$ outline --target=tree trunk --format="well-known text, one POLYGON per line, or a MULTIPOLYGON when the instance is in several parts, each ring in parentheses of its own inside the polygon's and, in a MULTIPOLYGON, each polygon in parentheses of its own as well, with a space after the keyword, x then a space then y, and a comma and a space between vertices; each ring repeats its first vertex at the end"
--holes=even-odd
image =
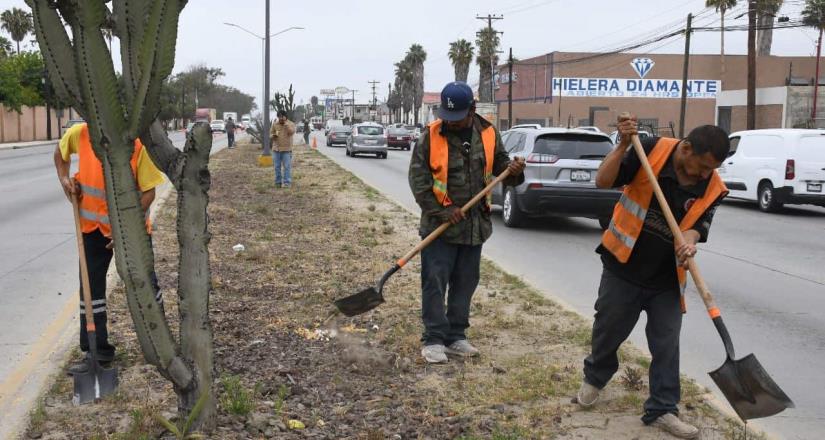
POLYGON ((757 56, 765 56, 770 55, 772 44, 772 39, 773 27, 775 20, 774 14, 766 14, 764 13, 760 15, 758 22, 758 47, 757 56))
POLYGON ((207 206, 210 175, 208 168, 209 156, 212 145, 212 136, 207 126, 201 126, 188 136, 183 153, 185 157, 181 178, 177 181, 178 203, 177 232, 180 249, 179 263, 178 292, 179 297, 181 354, 186 361, 195 368, 196 386, 179 392, 179 413, 187 416, 203 393, 209 393, 209 398, 195 425, 208 432, 215 428, 217 411, 215 395, 211 393, 213 356, 212 329, 209 317, 209 299, 211 292, 211 277, 208 246, 211 236, 208 230, 207 206))
POLYGON ((16 54, 19 55, 20 53, 20 41, 16 40, 16 54))
POLYGON ((479 83, 479 91, 478 93, 480 102, 491 102, 490 89, 490 82, 491 78, 490 65, 487 63, 481 63, 479 66, 480 70, 479 83))
POLYGON ((725 30, 725 12, 726 12, 723 8, 721 11, 721 21, 720 44, 720 61, 721 73, 720 77, 722 81, 722 86, 724 89, 724 83, 726 71, 725 60, 724 42, 725 30))

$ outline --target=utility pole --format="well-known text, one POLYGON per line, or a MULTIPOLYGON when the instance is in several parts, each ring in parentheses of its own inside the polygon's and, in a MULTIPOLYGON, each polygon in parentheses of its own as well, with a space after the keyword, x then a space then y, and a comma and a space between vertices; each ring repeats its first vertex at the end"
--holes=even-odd
MULTIPOLYGON (((490 96, 491 102, 495 103, 494 80, 494 73, 495 71, 494 60, 496 52, 495 47, 493 47, 490 54, 490 68, 491 72, 490 81, 490 96)), ((483 20, 487 20, 488 30, 495 32, 497 34, 503 34, 503 32, 493 31, 492 24, 493 20, 500 20, 504 18, 503 15, 499 15, 489 14, 486 16, 482 16, 477 14, 476 19, 483 20)), ((482 87, 481 83, 478 87, 482 87)), ((476 35, 480 35, 477 32, 476 35)))
MULTIPOLYGON (((389 117, 388 123, 391 124, 393 123, 393 109, 388 106, 388 119, 389 117)), ((388 82, 388 88, 387 103, 389 104, 389 102, 392 96, 392 84, 388 82)))
POLYGON ((756 0, 749 0, 748 21, 749 19, 748 36, 748 52, 747 87, 747 129, 751 130, 755 129, 755 114, 756 106, 755 99, 756 77, 756 25, 757 19, 756 0))
POLYGON ((270 72, 270 0, 265 0, 265 27, 264 82, 264 102, 262 103, 263 109, 263 129, 264 133, 261 133, 263 144, 262 156, 271 156, 270 143, 270 114, 269 110, 270 72))
POLYGON ((355 118, 355 94, 358 90, 353 89, 352 91, 351 89, 352 95, 352 102, 350 120, 350 124, 351 126, 355 124, 354 120, 355 118))
POLYGON ((821 49, 823 33, 823 29, 821 27, 819 30, 819 37, 817 45, 816 72, 814 80, 814 87, 813 102, 811 118, 812 128, 817 128, 816 122, 817 102, 818 92, 818 88, 820 73, 820 63, 821 49))
POLYGON ((508 83, 508 129, 513 127, 512 95, 513 73, 513 59, 512 46, 509 50, 508 67, 508 76, 509 74, 508 83))
POLYGON ((685 47, 683 65, 683 69, 681 93, 680 116, 680 123, 679 138, 683 138, 685 130, 685 122, 687 98, 688 77, 690 54, 690 40, 692 29, 691 30, 692 20, 692 14, 688 14, 685 32, 685 47))
MULTIPOLYGON (((377 106, 376 89, 376 85, 380 83, 380 81, 374 80, 370 81, 367 82, 371 84, 372 90, 372 95, 373 107, 377 115, 377 106)), ((374 122, 375 121, 374 116, 373 118, 371 114, 371 118, 374 122)))

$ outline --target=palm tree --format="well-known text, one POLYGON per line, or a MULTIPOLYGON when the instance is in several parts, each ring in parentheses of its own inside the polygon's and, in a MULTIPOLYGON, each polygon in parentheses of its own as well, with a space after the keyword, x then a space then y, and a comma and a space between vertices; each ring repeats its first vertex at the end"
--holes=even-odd
POLYGON ((413 110, 414 124, 418 125, 420 109, 422 105, 424 90, 424 65, 427 55, 422 46, 418 44, 412 44, 405 58, 412 67, 413 75, 412 89, 413 95, 413 110))
POLYGON ((726 11, 736 6, 738 0, 706 0, 706 7, 713 7, 720 13, 721 17, 720 47, 721 75, 723 81, 726 70, 725 69, 724 35, 725 33, 725 22, 724 20, 726 11))
POLYGON ((814 81, 814 88, 812 112, 811 118, 813 123, 815 123, 820 67, 821 46, 823 33, 823 29, 825 29, 825 0, 806 0, 806 5, 801 13, 803 24, 813 27, 819 30, 819 44, 817 44, 816 69, 816 75, 814 81))
POLYGON ((414 75, 413 68, 408 59, 405 59, 395 64, 396 69, 395 74, 395 88, 401 99, 401 107, 404 117, 403 116, 404 123, 409 123, 409 114, 413 107, 414 93, 414 75))
POLYGON ((2 36, 0 36, 0 59, 6 58, 11 54, 12 50, 12 44, 9 40, 2 36))
POLYGON ((33 31, 33 23, 31 14, 22 9, 16 7, 9 10, 3 11, 0 15, 0 23, 2 28, 10 34, 12 39, 16 42, 18 55, 20 52, 20 43, 27 35, 33 31))
POLYGON ((469 71, 469 66, 472 61, 474 47, 470 42, 464 39, 460 39, 451 43, 448 55, 454 67, 456 81, 466 82, 469 71))
POLYGON ((771 50, 773 27, 777 13, 778 13, 783 3, 783 0, 757 0, 756 6, 758 17, 758 31, 757 56, 770 55, 771 50))
POLYGON ((498 62, 497 50, 500 43, 500 39, 497 32, 494 29, 485 27, 480 30, 477 34, 476 44, 478 48, 478 53, 476 60, 480 70, 479 80, 479 102, 493 102, 493 97, 491 88, 492 80, 492 69, 498 62))

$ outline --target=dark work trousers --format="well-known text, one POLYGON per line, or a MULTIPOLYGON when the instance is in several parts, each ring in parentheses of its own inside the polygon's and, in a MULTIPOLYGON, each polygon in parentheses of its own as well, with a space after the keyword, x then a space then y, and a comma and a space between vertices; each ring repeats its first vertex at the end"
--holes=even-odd
POLYGON ((232 148, 234 145, 235 135, 234 130, 228 130, 227 132, 227 136, 228 148, 232 148))
POLYGON ((591 355, 584 360, 584 374, 586 382, 600 389, 604 387, 618 369, 617 350, 630 334, 638 320, 641 312, 645 311, 647 315, 646 335, 652 359, 649 371, 650 395, 644 404, 645 414, 641 420, 647 425, 665 413, 678 413, 677 405, 680 399, 679 360, 679 339, 682 319, 679 288, 653 290, 637 286, 604 269, 595 306, 596 312, 593 326, 591 355))
MULTIPOLYGON (((84 247, 89 277, 98 353, 99 361, 110 361, 114 359, 115 347, 108 341, 106 291, 107 289, 106 276, 114 251, 105 247, 111 241, 101 233, 99 228, 92 232, 83 234, 84 247)), ((83 352, 88 352, 89 346, 86 325, 85 308, 81 280, 80 297, 80 347, 83 352)), ((162 305, 162 295, 154 271, 152 271, 152 281, 156 295, 155 300, 162 305)))
POLYGON ((456 341, 466 339, 465 331, 469 326, 469 313, 472 296, 479 282, 481 252, 482 246, 453 244, 437 239, 421 251, 422 303, 422 319, 425 328, 422 339, 425 345, 442 344, 449 345, 456 341))

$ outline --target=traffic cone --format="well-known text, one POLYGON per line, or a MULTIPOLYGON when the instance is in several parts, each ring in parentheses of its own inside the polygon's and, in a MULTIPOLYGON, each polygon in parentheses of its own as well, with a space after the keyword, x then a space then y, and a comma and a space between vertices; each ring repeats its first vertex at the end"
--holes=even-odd
POLYGON ((312 139, 312 143, 311 148, 313 149, 317 149, 317 140, 314 136, 312 139))

